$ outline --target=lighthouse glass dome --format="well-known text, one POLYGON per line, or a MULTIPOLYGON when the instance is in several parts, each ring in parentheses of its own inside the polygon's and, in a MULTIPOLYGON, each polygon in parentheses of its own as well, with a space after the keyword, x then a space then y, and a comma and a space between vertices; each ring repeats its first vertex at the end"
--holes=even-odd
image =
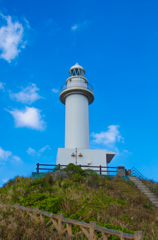
POLYGON ((78 68, 73 68, 75 69, 70 70, 70 73, 69 71, 70 76, 84 76, 84 71, 82 69, 78 68))
POLYGON ((71 67, 69 71, 70 77, 75 76, 84 76, 85 72, 85 71, 82 66, 80 66, 77 62, 75 65, 71 67))

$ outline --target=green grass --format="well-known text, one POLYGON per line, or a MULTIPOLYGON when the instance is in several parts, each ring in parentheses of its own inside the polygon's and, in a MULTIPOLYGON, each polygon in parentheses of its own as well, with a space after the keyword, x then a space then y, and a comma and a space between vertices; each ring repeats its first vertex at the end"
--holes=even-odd
MULTIPOLYGON (((46 174, 44 177, 37 179, 26 178, 17 176, 14 180, 10 180, 4 187, 0 188, 0 202, 8 204, 13 204, 18 203, 22 206, 33 208, 38 208, 43 211, 51 212, 56 214, 63 213, 65 218, 73 219, 86 222, 95 221, 100 226, 128 233, 133 233, 136 231, 143 231, 144 239, 158 239, 158 211, 138 189, 132 183, 121 178, 114 177, 113 179, 97 176, 96 172, 84 170, 71 164, 66 168, 67 178, 62 178, 54 179, 51 173, 46 174)), ((27 240, 27 231, 31 226, 33 233, 34 239, 49 239, 46 229, 43 229, 43 236, 39 228, 40 223, 31 225, 33 224, 28 219, 28 227, 26 222, 20 225, 23 220, 18 220, 16 217, 17 230, 14 239, 21 239, 26 232, 26 237, 22 238, 27 240), (23 227, 26 231, 19 231, 23 227)), ((0 231, 0 239, 7 239, 7 231, 4 226, 2 231, 0 231)), ((7 221, 7 215, 4 214, 2 218, 7 221)), ((109 236, 109 239, 119 239, 113 236, 113 238, 109 236)), ((77 229, 75 225, 73 229, 77 229)))

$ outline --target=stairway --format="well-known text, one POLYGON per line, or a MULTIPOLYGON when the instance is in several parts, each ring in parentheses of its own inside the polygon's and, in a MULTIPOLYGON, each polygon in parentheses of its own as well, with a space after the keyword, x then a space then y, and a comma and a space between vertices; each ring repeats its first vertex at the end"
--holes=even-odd
POLYGON ((158 197, 153 193, 151 191, 141 180, 134 176, 129 176, 129 178, 137 187, 141 192, 145 194, 154 205, 157 209, 158 207, 158 197))

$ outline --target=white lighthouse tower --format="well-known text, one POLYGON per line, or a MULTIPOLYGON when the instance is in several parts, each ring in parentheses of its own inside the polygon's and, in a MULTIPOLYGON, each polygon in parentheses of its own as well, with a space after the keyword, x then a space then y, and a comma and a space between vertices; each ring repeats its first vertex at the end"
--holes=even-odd
POLYGON ((106 152, 106 150, 90 150, 89 147, 89 105, 94 101, 94 97, 93 88, 88 82, 88 81, 84 76, 86 71, 77 63, 69 69, 69 77, 66 81, 66 83, 61 87, 60 100, 65 106, 65 149, 60 148, 58 149, 57 160, 57 164, 66 165, 70 163, 74 163, 78 165, 85 165, 100 166, 98 165, 106 166, 112 159, 115 153, 111 152, 106 152))

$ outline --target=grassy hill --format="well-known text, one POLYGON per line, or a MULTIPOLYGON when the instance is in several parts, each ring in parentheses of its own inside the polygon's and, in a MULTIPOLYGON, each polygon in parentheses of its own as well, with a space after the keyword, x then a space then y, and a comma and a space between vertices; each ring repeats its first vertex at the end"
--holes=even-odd
MULTIPOLYGON (((43 177, 39 179, 26 178, 17 176, 14 180, 10 180, 7 184, 0 188, 0 202, 8 204, 13 204, 18 203, 22 206, 33 208, 38 208, 43 211, 55 213, 56 214, 63 213, 65 218, 73 219, 89 223, 91 221, 96 221, 97 225, 116 230, 122 230, 127 233, 133 233, 136 231, 143 231, 144 239, 158 239, 158 211, 140 191, 135 186, 132 182, 116 176, 112 179, 109 177, 99 177, 96 173, 91 170, 83 170, 79 167, 69 163, 62 176, 55 175, 52 173, 48 173, 43 177)), ((0 239, 50 239, 51 229, 45 229, 40 224, 39 220, 37 219, 33 222, 30 218, 25 219, 18 215, 15 210, 8 210, 5 208, 0 208, 0 239)), ((108 239, 119 239, 115 237, 108 239)), ((73 231, 78 231, 74 227, 73 231)))

